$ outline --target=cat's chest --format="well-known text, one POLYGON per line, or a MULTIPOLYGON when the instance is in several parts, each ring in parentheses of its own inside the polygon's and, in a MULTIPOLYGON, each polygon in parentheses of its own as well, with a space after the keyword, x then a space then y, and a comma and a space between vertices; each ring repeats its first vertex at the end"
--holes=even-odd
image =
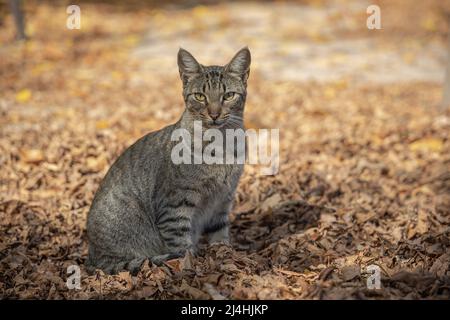
POLYGON ((220 168, 216 168, 212 167, 208 168, 202 177, 201 181, 201 190, 203 190, 202 197, 201 206, 204 212, 214 212, 229 199, 230 195, 233 194, 237 186, 240 176, 242 173, 242 168, 238 166, 223 166, 220 168))
POLYGON ((176 190, 181 186, 185 186, 182 190, 189 189, 190 191, 185 195, 191 198, 190 200, 196 203, 196 206, 204 212, 216 211, 216 207, 220 206, 230 195, 234 193, 243 170, 243 165, 204 165, 192 166, 184 166, 181 173, 174 182, 171 189, 176 190))
POLYGON ((183 177, 188 181, 192 182, 194 184, 200 185, 207 190, 213 191, 218 191, 217 189, 229 188, 235 186, 238 181, 243 169, 243 165, 208 165, 205 164, 192 167, 186 167, 185 170, 186 175, 183 177))
POLYGON ((196 231, 200 231, 204 229, 205 226, 215 219, 214 216, 221 215, 227 212, 231 201, 232 201, 233 191, 225 187, 218 190, 212 194, 208 194, 204 196, 201 206, 197 207, 198 211, 193 218, 194 219, 193 223, 196 227, 196 231))

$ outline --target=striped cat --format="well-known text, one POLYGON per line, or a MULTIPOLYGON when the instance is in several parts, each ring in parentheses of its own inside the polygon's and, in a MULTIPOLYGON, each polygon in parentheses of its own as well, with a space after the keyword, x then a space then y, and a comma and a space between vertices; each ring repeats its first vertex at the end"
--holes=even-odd
POLYGON ((147 259, 156 264, 161 264, 166 260, 184 256, 187 250, 194 253, 201 235, 207 235, 210 242, 229 242, 229 214, 237 185, 243 170, 243 164, 174 164, 171 158, 171 152, 176 142, 171 140, 172 132, 177 129, 185 129, 192 134, 194 121, 201 121, 203 129, 214 128, 219 130, 243 128, 243 116, 251 56, 247 47, 239 51, 226 66, 203 66, 186 50, 180 49, 178 53, 178 63, 180 75, 183 85, 183 96, 186 108, 178 122, 143 137, 125 151, 111 167, 102 182, 94 198, 87 220, 87 232, 89 243, 89 251, 86 263, 89 274, 99 268, 110 275, 126 269, 134 274, 138 272, 142 263, 147 259))

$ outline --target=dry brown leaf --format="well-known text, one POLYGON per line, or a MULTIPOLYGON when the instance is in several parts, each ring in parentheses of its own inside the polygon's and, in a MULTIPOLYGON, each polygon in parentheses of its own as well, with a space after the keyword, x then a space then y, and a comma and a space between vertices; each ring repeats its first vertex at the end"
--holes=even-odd
POLYGON ((277 193, 273 195, 264 200, 264 201, 261 205, 261 209, 264 211, 266 211, 273 208, 280 203, 282 199, 280 195, 277 193))
POLYGON ((428 232, 429 229, 428 224, 428 212, 424 209, 419 207, 417 219, 417 224, 415 229, 417 232, 418 233, 422 235, 428 232))
POLYGON ((210 296, 208 294, 198 289, 187 284, 186 280, 183 279, 180 288, 181 291, 185 292, 189 295, 194 299, 206 299, 210 296))
POLYGON ((433 264, 430 269, 430 272, 435 273, 437 276, 442 277, 449 274, 450 272, 450 253, 444 253, 446 254, 442 254, 439 258, 437 258, 433 264))
POLYGON ((144 286, 144 287, 136 292, 136 296, 138 299, 149 298, 153 296, 157 291, 157 288, 148 286, 144 286))
POLYGON ((220 266, 220 270, 227 273, 235 273, 239 272, 239 269, 235 266, 237 265, 233 264, 227 263, 229 264, 224 264, 220 266))
POLYGON ((360 270, 361 272, 360 266, 355 265, 353 266, 346 266, 341 269, 341 271, 342 277, 344 281, 348 281, 352 280, 357 277, 360 276, 360 270))

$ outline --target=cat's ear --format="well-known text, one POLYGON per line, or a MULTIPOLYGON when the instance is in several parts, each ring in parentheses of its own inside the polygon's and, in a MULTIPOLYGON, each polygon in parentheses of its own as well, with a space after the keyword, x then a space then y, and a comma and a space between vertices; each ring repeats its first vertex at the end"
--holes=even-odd
POLYGON ((186 50, 182 48, 180 48, 178 52, 178 56, 177 60, 181 79, 184 85, 187 81, 196 75, 202 72, 202 67, 192 55, 186 50))
POLYGON ((247 46, 238 51, 235 55, 231 60, 225 67, 226 72, 238 76, 245 82, 246 82, 249 75, 251 60, 251 55, 247 46))

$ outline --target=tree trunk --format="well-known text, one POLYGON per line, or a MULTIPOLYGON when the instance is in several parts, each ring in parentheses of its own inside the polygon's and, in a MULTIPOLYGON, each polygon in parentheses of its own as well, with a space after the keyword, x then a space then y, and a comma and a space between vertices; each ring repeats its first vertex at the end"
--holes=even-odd
POLYGON ((448 26, 449 30, 448 35, 447 56, 446 71, 443 89, 443 97, 441 105, 441 108, 444 110, 450 108, 450 14, 448 17, 448 26))
POLYGON ((24 17, 23 13, 21 9, 21 1, 19 0, 9 0, 12 13, 13 14, 16 26, 17 34, 16 36, 18 40, 22 40, 26 39, 24 23, 24 17))

